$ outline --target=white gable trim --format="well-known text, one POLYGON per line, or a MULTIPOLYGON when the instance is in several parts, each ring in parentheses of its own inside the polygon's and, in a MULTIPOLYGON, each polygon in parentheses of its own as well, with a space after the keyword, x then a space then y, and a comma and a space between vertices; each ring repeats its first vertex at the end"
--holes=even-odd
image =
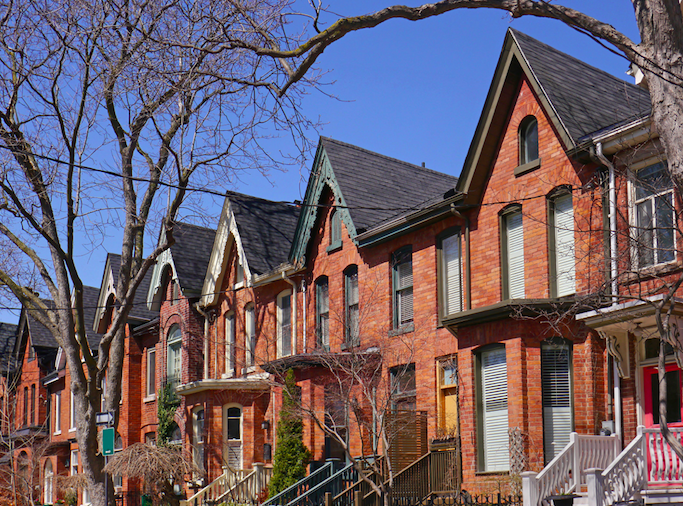
MULTIPOLYGON (((165 280, 163 275, 169 265, 172 274, 171 279, 178 283, 177 273, 170 248, 168 248, 159 255, 155 263, 147 296, 147 306, 150 311, 159 311, 163 296, 162 290, 165 280)), ((159 244, 165 241, 166 230, 161 233, 159 244)))
POLYGON ((104 322, 102 321, 105 317, 107 312, 107 301, 110 295, 116 293, 116 288, 114 285, 114 277, 109 258, 107 259, 102 281, 100 288, 93 326, 92 330, 98 333, 103 333, 107 330, 101 328, 104 322))
POLYGON ((202 290, 202 296, 198 305, 205 307, 215 305, 218 300, 218 295, 227 267, 228 260, 233 247, 237 248, 238 254, 243 267, 248 286, 250 286, 252 277, 244 251, 236 221, 229 198, 226 197, 219 221, 208 267, 202 290))

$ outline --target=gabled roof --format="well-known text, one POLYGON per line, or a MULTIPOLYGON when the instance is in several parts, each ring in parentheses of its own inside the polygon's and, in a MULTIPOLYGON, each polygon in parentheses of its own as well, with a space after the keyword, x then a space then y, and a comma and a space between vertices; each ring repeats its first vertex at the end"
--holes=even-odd
POLYGON ((591 133, 621 122, 649 115, 651 111, 651 104, 649 93, 644 89, 614 76, 560 51, 514 29, 510 29, 509 33, 515 40, 530 68, 575 144, 579 144, 581 139, 591 133))
POLYGON ((553 48, 517 30, 508 29, 501 53, 479 122, 469 149, 457 188, 468 196, 465 203, 472 204, 477 202, 497 150, 499 141, 506 125, 510 109, 515 102, 520 80, 526 78, 549 118, 566 150, 571 151, 586 143, 590 134, 625 121, 649 115, 651 106, 648 92, 638 87, 553 48))
POLYGON ((98 333, 93 330, 96 316, 100 289, 88 286, 83 286, 83 301, 85 325, 87 339, 90 346, 91 350, 97 350, 103 334, 98 333))
MULTIPOLYGON (((151 280, 146 295, 147 306, 154 311, 159 310, 163 295, 163 288, 168 280, 169 270, 171 278, 177 282, 184 296, 190 298, 198 297, 201 293, 215 238, 215 230, 209 228, 183 223, 176 223, 173 227, 173 233, 174 244, 158 257, 151 274, 151 280)), ((159 237, 159 243, 165 240, 166 231, 162 230, 159 237)))
POLYGON ((18 326, 14 324, 4 323, 0 322, 0 374, 9 373, 15 366, 12 354, 16 341, 18 326))
MULTIPOLYGON (((23 311, 25 315, 32 346, 40 348, 52 348, 57 349, 59 346, 50 330, 33 317, 33 311, 25 309, 23 311)), ((43 303, 47 306, 49 310, 54 310, 56 306, 52 300, 45 299, 41 299, 43 303)))
POLYGON ((217 293, 221 285, 232 249, 236 248, 247 279, 270 273, 288 264, 289 254, 300 213, 300 208, 291 204, 271 201, 234 192, 228 192, 224 204, 219 221, 202 291, 203 295, 201 302, 202 306, 212 306, 217 300, 217 293))
MULTIPOLYGON (((99 290, 95 313, 93 316, 93 329, 97 331, 104 332, 109 322, 105 322, 104 319, 107 314, 107 302, 111 296, 115 296, 115 292, 120 272, 121 259, 121 255, 112 253, 108 253, 99 290)), ((157 312, 151 311, 147 308, 146 300, 151 281, 152 275, 150 268, 137 290, 128 319, 144 322, 151 320, 157 316, 157 312)))
POLYGON ((173 237, 176 241, 170 248, 179 285, 186 296, 196 295, 200 294, 215 237, 215 229, 184 223, 176 223, 173 228, 173 237))
POLYGON ((392 158, 349 144, 321 136, 303 204, 307 211, 300 216, 291 255, 292 260, 299 262, 305 254, 311 231, 318 214, 318 207, 323 190, 328 186, 332 192, 339 212, 352 239, 362 233, 367 233, 401 216, 412 213, 442 200, 447 192, 454 189, 458 181, 456 177, 392 158))
POLYGON ((297 223, 300 213, 300 208, 291 204, 271 201, 236 193, 230 192, 228 196, 240 236, 245 256, 252 274, 260 275, 270 272, 287 261, 297 223))

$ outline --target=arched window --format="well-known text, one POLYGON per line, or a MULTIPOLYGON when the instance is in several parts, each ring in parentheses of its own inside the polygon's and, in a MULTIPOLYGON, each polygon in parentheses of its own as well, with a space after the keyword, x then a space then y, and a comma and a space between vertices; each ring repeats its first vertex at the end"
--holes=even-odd
POLYGON ((181 383, 182 361, 182 335, 180 327, 177 325, 173 325, 168 333, 167 342, 167 382, 176 386, 181 383))
POLYGON ((231 470, 242 470, 242 407, 235 404, 224 405, 223 412, 224 446, 223 460, 231 470))
POLYGON ((527 116, 520 124, 518 133, 519 137, 519 165, 523 165, 530 162, 537 160, 539 156, 538 129, 538 124, 536 118, 533 116, 527 116))

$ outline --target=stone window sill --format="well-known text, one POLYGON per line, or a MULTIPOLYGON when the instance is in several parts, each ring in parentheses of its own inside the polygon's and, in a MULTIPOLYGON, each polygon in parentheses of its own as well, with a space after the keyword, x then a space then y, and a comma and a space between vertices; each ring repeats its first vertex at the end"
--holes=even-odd
POLYGON ((514 173, 515 177, 519 177, 525 174, 540 168, 541 164, 541 159, 540 158, 524 164, 520 165, 514 169, 514 173))
POLYGON ((391 330, 387 333, 389 337, 394 337, 412 332, 414 331, 414 325, 413 323, 409 323, 402 326, 396 329, 391 330))

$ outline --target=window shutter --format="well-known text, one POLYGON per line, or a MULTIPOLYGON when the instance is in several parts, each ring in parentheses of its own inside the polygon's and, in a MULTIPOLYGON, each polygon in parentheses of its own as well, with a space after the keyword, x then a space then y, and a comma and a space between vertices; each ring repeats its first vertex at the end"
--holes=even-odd
POLYGON ((443 295, 444 299, 444 315, 449 315, 461 311, 462 307, 461 263, 460 234, 455 234, 443 239, 442 244, 444 291, 443 295))
POLYGON ((485 471, 504 471, 509 469, 508 403, 507 390, 507 373, 505 349, 495 349, 481 354, 482 366, 481 374, 482 380, 482 411, 484 454, 484 465, 485 471))
POLYGON ((521 211, 506 217, 507 252, 508 262, 508 297, 512 299, 525 298, 524 262, 523 223, 521 211))
POLYGON ((575 256, 574 233, 574 217, 572 201, 572 195, 568 194, 557 198, 554 203, 555 261, 557 290, 557 296, 559 297, 575 293, 575 256))
POLYGON ((555 345, 544 345, 541 350, 542 368, 542 377, 544 450, 546 462, 550 462, 554 457, 560 453, 569 442, 572 429, 571 385, 570 380, 571 346, 564 344, 559 346, 555 345))

